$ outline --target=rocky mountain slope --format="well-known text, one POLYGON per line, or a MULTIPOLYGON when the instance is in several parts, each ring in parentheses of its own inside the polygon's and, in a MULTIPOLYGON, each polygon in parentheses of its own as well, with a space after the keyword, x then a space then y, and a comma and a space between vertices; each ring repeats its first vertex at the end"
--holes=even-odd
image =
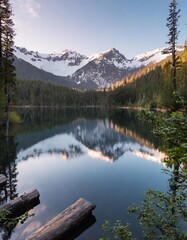
MULTIPOLYGON (((22 79, 47 81, 75 88, 88 89, 94 89, 110 87, 111 84, 122 79, 122 78, 135 72, 144 66, 149 65, 147 64, 161 61, 169 56, 170 54, 166 48, 162 48, 141 54, 131 59, 127 59, 124 55, 114 48, 110 49, 107 51, 96 54, 89 57, 71 50, 65 50, 58 54, 43 54, 33 51, 29 51, 25 48, 15 47, 15 64, 18 77, 22 79)), ((177 50, 181 51, 182 47, 177 50)))

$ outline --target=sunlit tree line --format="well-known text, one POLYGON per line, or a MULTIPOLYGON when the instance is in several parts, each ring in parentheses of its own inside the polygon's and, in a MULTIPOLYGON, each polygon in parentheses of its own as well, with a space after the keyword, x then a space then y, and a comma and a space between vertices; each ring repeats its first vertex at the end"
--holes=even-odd
POLYGON ((132 104, 136 106, 145 106, 154 105, 158 107, 162 107, 169 108, 173 103, 173 94, 174 90, 177 91, 187 100, 187 47, 185 43, 184 51, 180 55, 177 55, 176 74, 177 78, 176 79, 176 84, 175 89, 173 83, 173 73, 172 60, 170 59, 155 67, 149 66, 142 70, 138 73, 133 76, 129 79, 124 79, 120 87, 116 88, 108 94, 113 96, 113 101, 114 105, 127 105, 132 104))

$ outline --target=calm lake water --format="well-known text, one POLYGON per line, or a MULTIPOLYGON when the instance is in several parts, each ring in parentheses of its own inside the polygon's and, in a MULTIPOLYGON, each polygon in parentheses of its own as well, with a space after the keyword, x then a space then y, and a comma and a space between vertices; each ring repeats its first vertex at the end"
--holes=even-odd
POLYGON ((166 192, 168 185, 168 177, 161 173, 161 169, 164 167, 161 161, 163 154, 157 150, 159 143, 151 133, 151 127, 139 121, 136 111, 119 110, 107 111, 92 109, 41 110, 29 110, 19 111, 23 121, 20 127, 15 132, 15 136, 11 141, 9 152, 12 153, 7 155, 5 145, 1 139, 0 150, 2 154, 0 158, 1 172, 5 172, 8 177, 7 187, 1 190, 1 202, 5 202, 19 194, 23 193, 35 188, 40 192, 40 204, 32 210, 35 214, 34 217, 30 217, 23 225, 18 225, 11 233, 1 230, 1 236, 3 239, 3 234, 12 236, 8 239, 21 240, 25 238, 52 218, 81 197, 85 198, 95 204, 96 208, 93 212, 96 222, 75 239, 84 240, 95 240, 103 235, 101 226, 106 219, 113 221, 120 219, 122 223, 131 222, 131 228, 136 235, 137 239, 141 239, 140 228, 135 219, 135 215, 129 215, 126 210, 132 203, 139 204, 143 200, 144 194, 147 189, 156 189, 166 192))

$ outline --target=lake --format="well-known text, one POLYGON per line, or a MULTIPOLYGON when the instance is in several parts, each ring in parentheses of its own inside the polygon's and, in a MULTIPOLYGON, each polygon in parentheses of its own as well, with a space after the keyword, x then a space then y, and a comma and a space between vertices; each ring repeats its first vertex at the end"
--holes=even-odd
POLYGON ((1 154, 0 161, 2 173, 6 173, 8 180, 6 187, 1 190, 1 203, 5 202, 14 197, 35 188, 40 192, 40 204, 33 209, 34 216, 27 219, 23 225, 19 224, 12 232, 8 232, 1 229, 1 236, 6 235, 8 239, 20 240, 24 239, 63 210, 81 197, 85 198, 97 206, 93 213, 96 221, 76 239, 83 240, 95 240, 103 235, 102 226, 105 220, 115 221, 120 220, 124 223, 129 222, 134 233, 137 239, 141 239, 140 228, 136 220, 134 215, 127 213, 127 208, 132 204, 140 204, 147 189, 154 189, 166 192, 168 188, 168 177, 160 171, 165 167, 162 163, 163 154, 158 150, 159 142, 151 132, 151 126, 140 121, 138 117, 138 112, 123 109, 109 110, 99 110, 92 108, 86 109, 32 109, 18 110, 22 120, 22 124, 18 129, 12 130, 15 136, 11 140, 9 154, 6 153, 6 148, 3 139, 1 139, 0 150, 1 154))

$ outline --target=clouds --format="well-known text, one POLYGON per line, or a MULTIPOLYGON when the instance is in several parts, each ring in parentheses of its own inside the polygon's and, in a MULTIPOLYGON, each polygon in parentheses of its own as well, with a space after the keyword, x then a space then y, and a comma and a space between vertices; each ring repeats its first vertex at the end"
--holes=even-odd
POLYGON ((40 15, 41 7, 41 3, 40 5, 39 0, 11 0, 13 5, 15 8, 20 10, 21 14, 23 14, 30 18, 38 18, 40 15))
POLYGON ((22 0, 22 1, 21 5, 20 5, 22 9, 26 11, 26 13, 28 13, 30 17, 35 18, 39 17, 40 15, 40 11, 41 7, 40 3, 36 0, 22 0))

